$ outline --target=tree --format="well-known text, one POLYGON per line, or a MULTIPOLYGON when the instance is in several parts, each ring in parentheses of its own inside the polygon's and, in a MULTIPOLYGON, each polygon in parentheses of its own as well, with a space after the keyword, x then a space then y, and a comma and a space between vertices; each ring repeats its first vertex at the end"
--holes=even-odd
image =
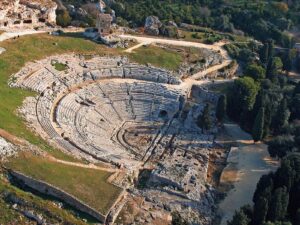
POLYGON ((266 73, 266 77, 271 80, 273 80, 279 73, 280 70, 281 72, 283 65, 283 64, 280 58, 278 57, 274 57, 270 59, 268 63, 266 73))
POLYGON ((262 140, 264 132, 264 117, 265 111, 263 107, 262 106, 258 113, 255 120, 252 132, 252 135, 255 142, 262 140))
POLYGON ((270 207, 268 215, 268 219, 271 221, 280 221, 284 220, 287 213, 287 209, 289 201, 289 195, 287 192, 286 187, 279 187, 281 188, 277 188, 274 193, 270 204, 270 207))
POLYGON ((288 152, 291 152, 294 146, 294 141, 292 137, 290 136, 278 136, 272 140, 268 143, 268 151, 271 157, 277 157, 282 158, 287 155, 288 152))
POLYGON ((292 103, 290 109, 291 107, 291 118, 294 119, 300 119, 300 94, 296 94, 292 99, 292 103))
POLYGON ((255 80, 260 80, 264 79, 266 74, 266 70, 263 67, 256 64, 251 64, 249 65, 248 65, 245 71, 245 73, 246 75, 251 77, 255 80))
POLYGON ((253 222, 258 225, 263 224, 263 221, 264 223, 268 212, 269 204, 268 199, 264 197, 260 197, 256 202, 254 207, 253 222))
POLYGON ((222 95, 218 100, 216 112, 216 116, 219 121, 222 122, 223 122, 224 118, 226 114, 227 104, 227 100, 225 95, 222 95))
POLYGON ((267 199, 271 199, 270 198, 272 194, 272 192, 271 194, 274 185, 273 178, 274 174, 272 173, 270 173, 262 176, 257 184, 256 189, 253 196, 253 201, 256 205, 256 202, 258 202, 259 198, 263 197, 267 199))
POLYGON ((234 215, 232 220, 229 222, 227 222, 227 225, 248 225, 250 222, 251 221, 246 215, 243 211, 239 211, 239 212, 236 211, 234 215))
POLYGON ((283 69, 286 71, 290 71, 292 69, 292 65, 294 57, 295 57, 295 53, 293 53, 293 51, 289 49, 287 53, 284 56, 283 61, 282 59, 283 65, 283 69))
POLYGON ((198 116, 197 122, 198 126, 202 128, 202 133, 204 130, 208 130, 211 129, 212 125, 211 116, 210 117, 211 111, 209 103, 208 105, 207 103, 204 109, 202 114, 198 116))
POLYGON ((294 94, 293 92, 294 95, 299 94, 300 94, 300 81, 299 81, 296 86, 294 90, 294 94))
POLYGON ((260 59, 262 62, 262 63, 266 64, 268 63, 268 59, 269 59, 268 55, 269 49, 268 51, 269 45, 266 41, 266 43, 264 43, 264 45, 260 52, 260 59))
POLYGON ((273 122, 272 127, 274 130, 274 132, 278 134, 281 129, 288 124, 288 121, 290 117, 290 112, 287 106, 287 102, 286 98, 283 98, 281 102, 273 119, 273 122))
POLYGON ((235 119, 240 119, 241 116, 244 111, 251 111, 253 108, 259 88, 258 84, 250 77, 244 77, 235 80, 232 88, 229 94, 228 105, 228 109, 229 115, 235 119))
POLYGON ((57 25, 64 27, 66 27, 70 25, 71 23, 72 18, 70 16, 67 10, 57 10, 57 17, 56 19, 57 25))
POLYGON ((268 40, 268 47, 269 45, 268 50, 268 60, 272 59, 274 54, 274 41, 272 40, 268 40))
POLYGON ((296 215, 295 224, 296 225, 300 225, 300 207, 297 211, 296 215))

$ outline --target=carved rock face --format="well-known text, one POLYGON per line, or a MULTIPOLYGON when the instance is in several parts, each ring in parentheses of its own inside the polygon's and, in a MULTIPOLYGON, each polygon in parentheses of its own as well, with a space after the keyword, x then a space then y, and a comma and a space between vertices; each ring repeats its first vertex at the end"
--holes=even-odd
POLYGON ((13 1, 9 0, 2 0, 0 3, 0 27, 23 27, 37 26, 41 26, 48 23, 53 24, 56 22, 56 14, 55 12, 57 7, 56 3, 51 0, 17 0, 13 1))

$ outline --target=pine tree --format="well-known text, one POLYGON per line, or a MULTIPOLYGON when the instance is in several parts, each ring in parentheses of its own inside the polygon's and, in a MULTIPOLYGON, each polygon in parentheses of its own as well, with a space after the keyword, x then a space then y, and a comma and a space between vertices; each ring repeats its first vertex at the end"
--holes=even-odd
POLYGON ((262 106, 258 113, 255 120, 252 132, 252 135, 255 142, 258 141, 262 140, 264 132, 264 117, 265 111, 263 107, 262 106))
POLYGON ((216 115, 217 119, 221 122, 223 122, 224 118, 226 114, 227 106, 227 100, 225 95, 222 95, 218 100, 217 108, 216 111, 216 115))

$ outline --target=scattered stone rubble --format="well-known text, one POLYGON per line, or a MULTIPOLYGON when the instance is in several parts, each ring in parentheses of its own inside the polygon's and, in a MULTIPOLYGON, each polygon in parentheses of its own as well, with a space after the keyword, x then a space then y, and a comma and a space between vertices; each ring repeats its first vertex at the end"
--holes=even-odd
MULTIPOLYGON (((205 104, 210 103, 214 108, 218 97, 198 87, 197 93, 204 97, 204 101, 193 102, 193 107, 185 107, 189 101, 190 91, 181 86, 181 81, 168 71, 154 67, 135 64, 122 57, 108 57, 73 55, 63 55, 50 57, 40 61, 29 63, 11 78, 10 86, 29 89, 39 93, 37 97, 26 98, 24 106, 19 110, 32 128, 50 142, 76 156, 81 157, 93 162, 102 161, 109 162, 124 169, 130 175, 139 174, 140 169, 145 168, 151 171, 144 188, 138 189, 129 182, 130 178, 125 175, 123 179, 117 178, 123 187, 128 187, 132 196, 139 196, 146 199, 154 210, 151 215, 166 215, 173 211, 178 211, 191 221, 203 224, 209 224, 214 214, 214 189, 206 183, 210 148, 214 145, 214 136, 216 132, 216 126, 205 133, 196 125, 197 118, 203 111, 205 104), (55 70, 55 61, 66 65, 66 69, 62 71, 55 70)), ((212 112, 211 118, 215 124, 215 116, 212 112)), ((150 222, 154 219, 145 218, 150 222)), ((118 218, 115 214, 111 218, 118 218)))
POLYGON ((1 137, 0 138, 0 159, 3 159, 14 155, 18 152, 18 148, 1 137))

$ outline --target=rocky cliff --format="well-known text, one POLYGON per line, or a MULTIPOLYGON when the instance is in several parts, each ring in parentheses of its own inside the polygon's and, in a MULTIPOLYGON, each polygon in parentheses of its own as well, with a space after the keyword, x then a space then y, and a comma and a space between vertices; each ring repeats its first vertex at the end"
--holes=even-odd
POLYGON ((39 26, 55 24, 56 20, 56 13, 55 13, 57 6, 55 2, 51 0, 0 0, 0 28, 24 27, 35 27, 39 26))

